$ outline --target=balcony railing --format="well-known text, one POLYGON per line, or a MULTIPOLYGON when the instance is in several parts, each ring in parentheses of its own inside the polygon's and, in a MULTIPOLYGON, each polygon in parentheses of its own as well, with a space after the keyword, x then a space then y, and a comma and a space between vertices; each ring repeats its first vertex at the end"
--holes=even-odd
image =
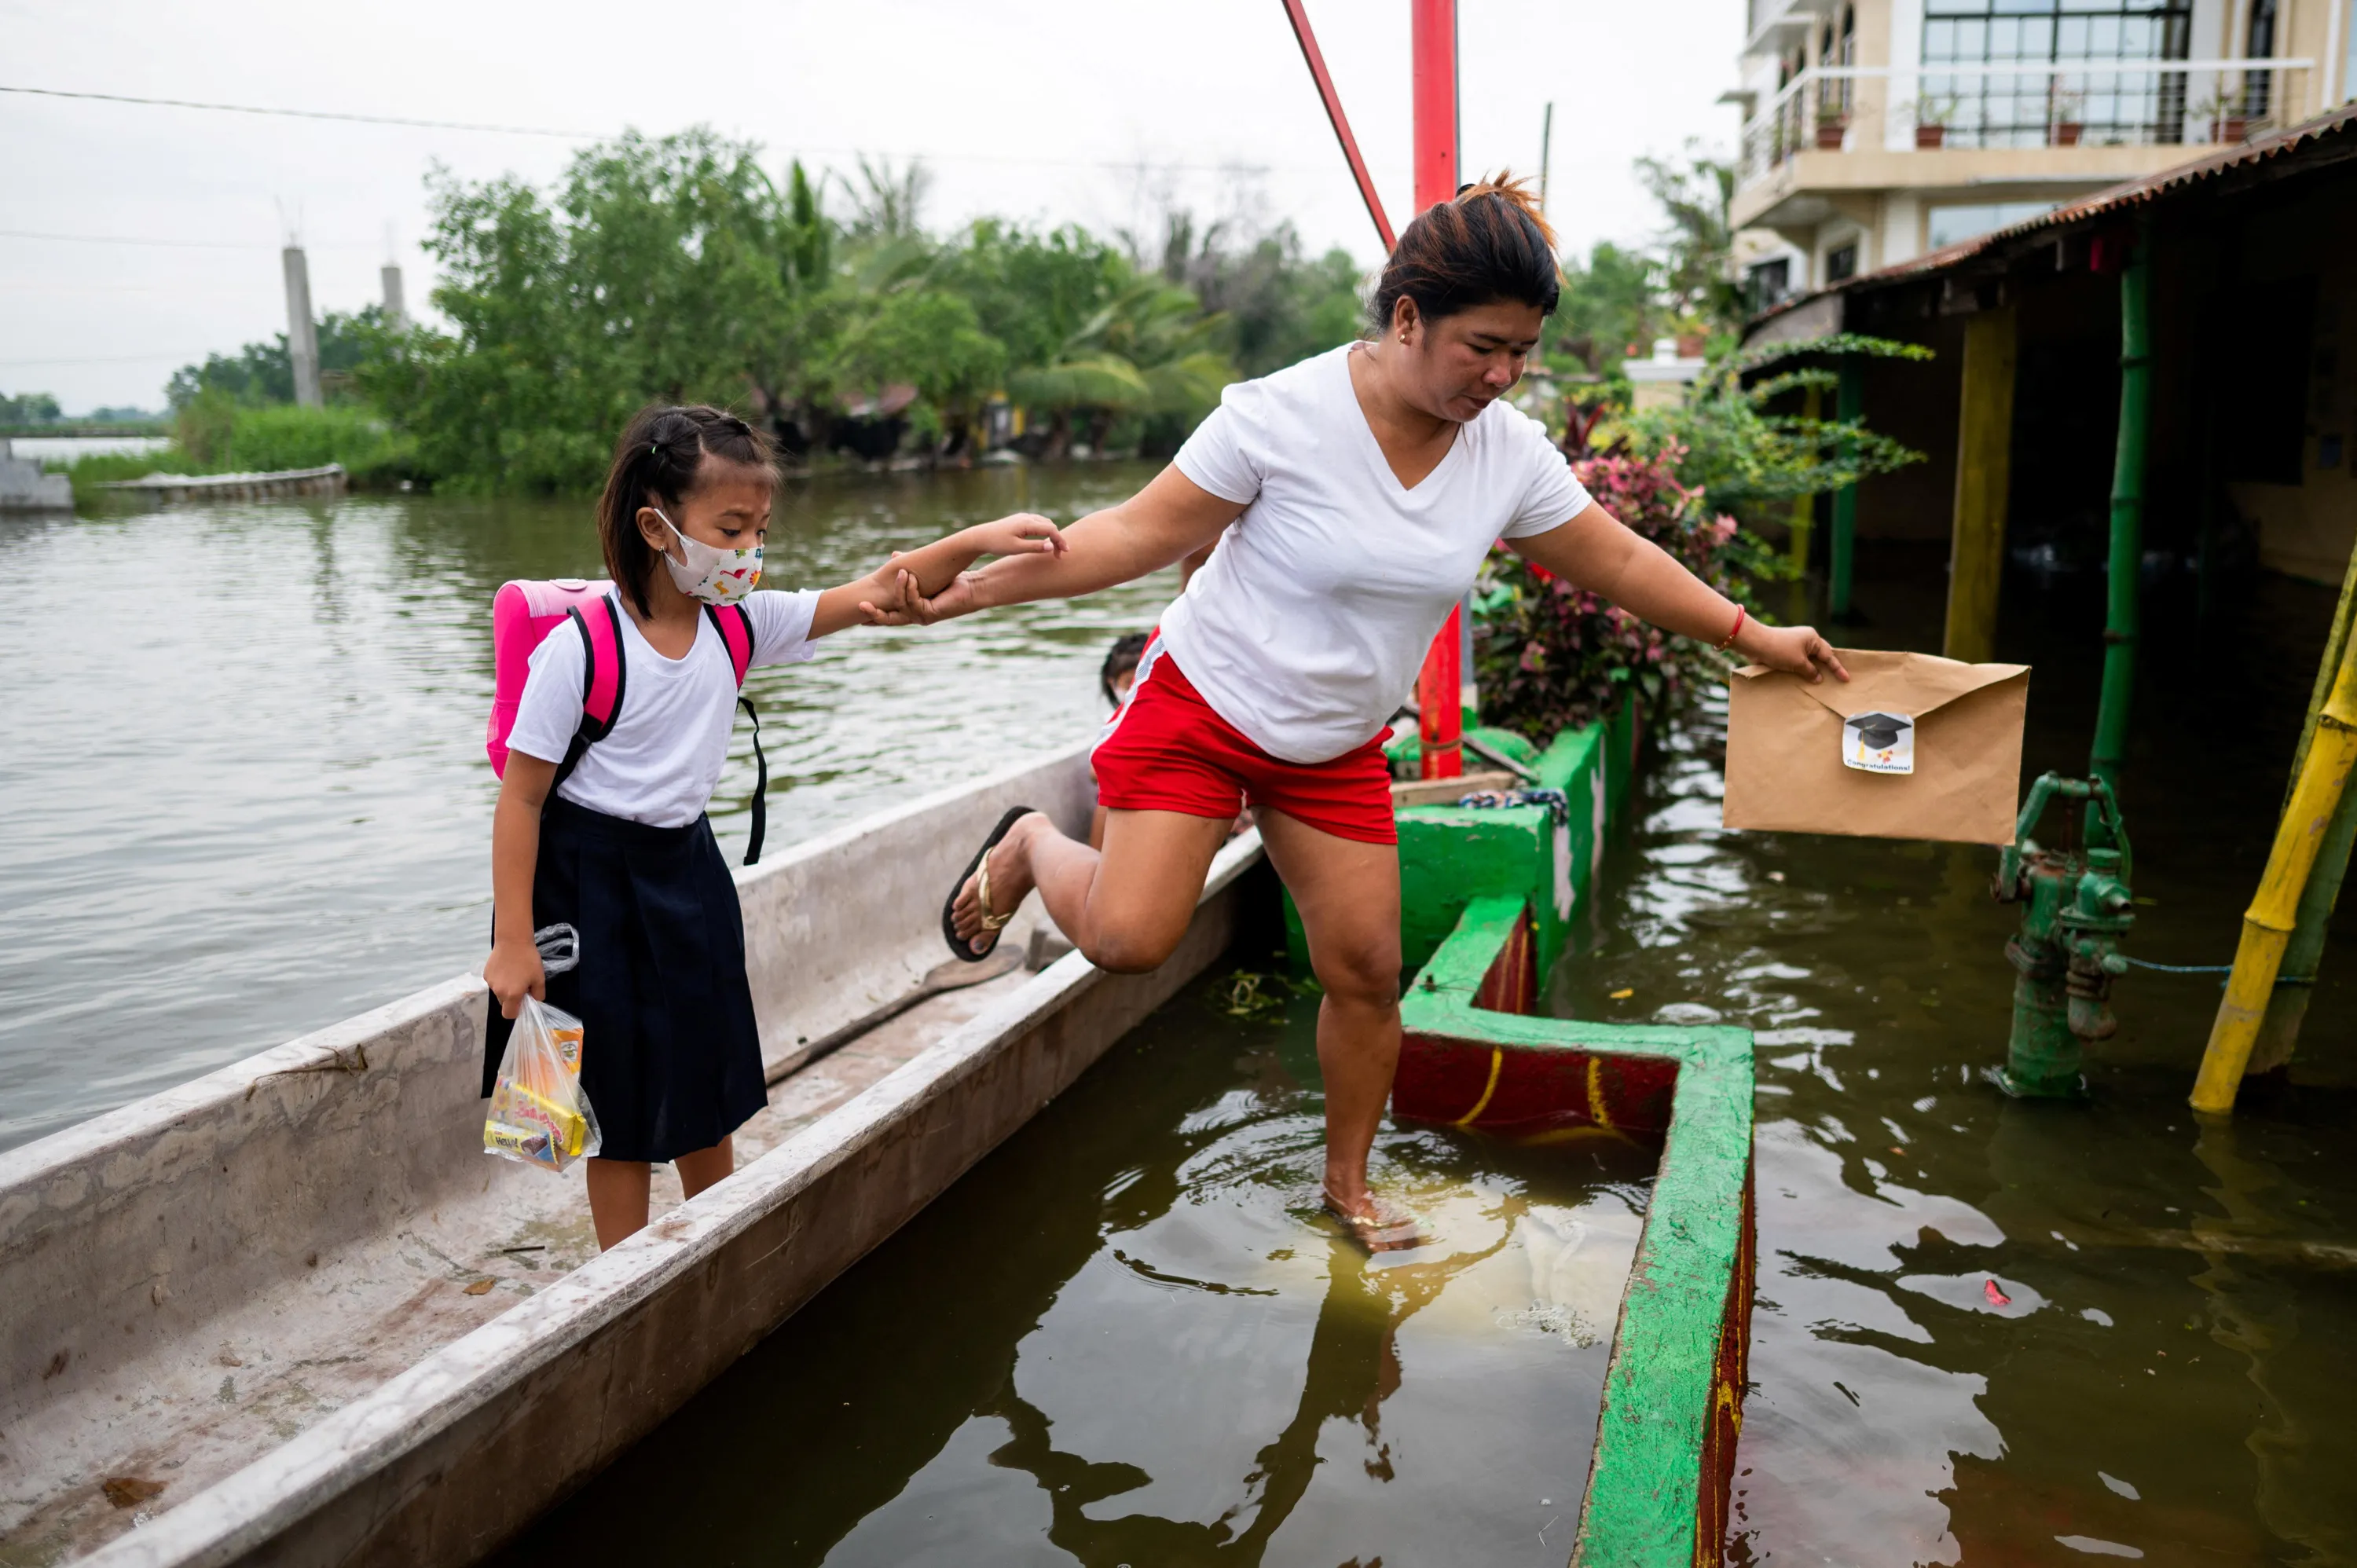
POLYGON ((2188 145, 2238 142, 2273 125, 2298 97, 2286 90, 2285 73, 2313 69, 2309 59, 2105 59, 1931 63, 1911 67, 1816 66, 1790 80, 1743 127, 1739 183, 1749 184, 1803 150, 1869 150, 1887 146, 1890 116, 1906 128, 1904 144, 1918 148, 2188 145), (1879 102, 1861 109, 1860 81, 1885 83, 1879 102))

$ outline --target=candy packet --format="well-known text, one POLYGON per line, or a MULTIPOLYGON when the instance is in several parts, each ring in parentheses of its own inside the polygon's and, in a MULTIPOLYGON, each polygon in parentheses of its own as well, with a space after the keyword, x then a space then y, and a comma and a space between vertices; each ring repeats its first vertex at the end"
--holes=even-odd
POLYGON ((584 1031, 581 1021, 529 995, 522 1003, 498 1072, 484 1130, 484 1147, 488 1153, 559 1172, 576 1160, 598 1153, 600 1138, 594 1112, 579 1081, 584 1031))

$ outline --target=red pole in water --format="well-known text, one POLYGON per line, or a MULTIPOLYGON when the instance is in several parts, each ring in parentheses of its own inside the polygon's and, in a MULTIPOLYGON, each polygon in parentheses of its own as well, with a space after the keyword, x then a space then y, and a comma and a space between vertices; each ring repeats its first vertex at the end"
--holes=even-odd
MULTIPOLYGON (((1458 186, 1458 81, 1455 0, 1412 0, 1413 159, 1413 206, 1416 213, 1453 198, 1458 186)), ((1459 778, 1463 771, 1461 755, 1462 689, 1460 607, 1452 609, 1427 653, 1417 681, 1422 778, 1459 778)))

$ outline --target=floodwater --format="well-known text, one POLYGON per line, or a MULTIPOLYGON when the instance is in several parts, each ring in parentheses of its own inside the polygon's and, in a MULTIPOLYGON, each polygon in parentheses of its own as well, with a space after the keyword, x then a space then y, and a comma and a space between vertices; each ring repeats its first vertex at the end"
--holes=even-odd
MULTIPOLYGON (((1728 833, 1717 828, 1723 715, 1706 710, 1655 748, 1636 808, 1606 857, 1595 914, 1551 982, 1551 1012, 1623 1022, 1736 1023, 1758 1031, 1760 1275, 1729 1562, 1739 1564, 2330 1563, 2357 1560, 2357 1440, 2341 1412, 2357 1380, 2357 1031, 2348 1004, 2352 943, 2334 941, 2292 1079, 2230 1124, 2199 1125, 2184 1105, 2219 977, 2137 972, 2116 989, 2121 1033, 2092 1054, 2084 1103, 2014 1103, 1981 1079, 2003 1057, 2012 973, 2001 952, 2019 912, 1989 901, 1990 849, 1728 833)), ((1442 1283, 1431 1303, 1331 1241, 1305 1213, 1315 1075, 1304 999, 1283 1027, 1242 1028, 1208 1009, 1200 989, 1173 1004, 1008 1144, 527 1538, 612 1541, 646 1563, 1560 1564, 1594 1423, 1593 1348, 1531 1336, 1532 1216, 1633 1191, 1624 1173, 1395 1126, 1379 1144, 1378 1182, 1485 1238, 1504 1229, 1520 1182, 1524 1262, 1442 1283), (1382 1358, 1383 1314, 1403 1320, 1382 1358)), ((2173 589, 2154 592, 2155 639, 2126 792, 2141 899, 2132 953, 2178 965, 2226 962, 2260 865, 2332 596, 2269 579, 2245 586, 2197 637, 2173 589)), ((2085 589, 2014 587, 2001 652, 2034 663, 2028 767, 2077 769, 2093 707, 2101 610, 2085 589)), ((1938 560, 1868 551, 1859 642, 1920 645, 1937 624, 1938 560)))
POLYGON ((1261 1023, 1224 1015, 1225 975, 1185 991, 973 1173, 501 1560, 536 1561, 551 1540, 594 1540, 621 1559, 641 1563, 880 1564, 1560 1563, 1569 1551, 1618 1305, 1651 1185, 1652 1157, 1624 1146, 1609 1162, 1435 1129, 1393 1128, 1378 1149, 1385 1186, 1426 1215, 1436 1240, 1371 1262, 1317 1216, 1321 1130, 1311 997, 1261 1023))
MULTIPOLYGON (((18 586, 0 635, 10 690, 0 736, 0 1149, 39 1136, 479 964, 489 940, 489 822, 497 788, 481 747, 491 688, 490 599, 508 578, 602 575, 589 504, 357 496, 332 500, 196 506, 80 518, 0 520, 0 568, 18 586)), ((783 845, 1085 735, 1103 712, 1095 671, 1113 635, 1146 627, 1177 587, 1172 573, 1091 598, 920 630, 858 628, 836 635, 812 663, 752 673, 771 774, 770 846, 783 845)), ((901 547, 1012 510, 1039 510, 1064 521, 1129 492, 1150 469, 1114 465, 803 482, 782 489, 769 545, 772 584, 827 585, 854 578, 901 547)), ((754 775, 749 725, 741 720, 712 815, 731 860, 741 854, 754 775)))
MULTIPOLYGON (((2014 1103, 1980 1080, 2003 1057, 2017 911, 1987 901, 1992 850, 1727 833, 1717 828, 1718 738, 1707 712, 1655 747, 1636 807, 1606 858, 1594 915, 1551 985, 1555 1011, 1618 1021, 1729 1021, 1759 1032, 1760 1280, 1730 1561, 1747 1564, 2076 1563, 2297 1564, 2357 1562, 2357 944, 2333 940, 2295 1069, 2227 1123, 2198 1123, 2183 1103, 2218 995, 2218 976, 2136 972, 2115 988, 2120 1035, 2092 1051, 2084 1103, 2014 1103)), ((1318 1084, 1303 997, 1282 1018, 1230 1018, 1201 986, 1185 993, 953 1190, 533 1533, 531 1543, 610 1540, 644 1563, 1560 1563, 1592 1433, 1600 1348, 1580 1326, 1645 1200, 1645 1176, 1403 1127, 1383 1134, 1381 1179, 1443 1221, 1444 1255, 1366 1266, 1308 1213, 1318 1084)), ((480 955, 490 782, 477 738, 490 683, 485 608, 500 579, 592 567, 583 509, 360 499, 0 526, 0 548, 28 586, 0 634, 15 683, 0 763, 0 1142, 18 1141, 451 972, 480 955)), ((2223 590, 2207 624, 2178 585, 2155 588, 2125 800, 2136 854, 2135 956, 2172 964, 2225 963, 2262 864, 2332 595, 2266 578, 2223 590)), ((818 663, 761 678, 781 843, 1083 731, 1105 638, 1151 619, 1167 583, 1085 604, 844 640, 818 663)), ((1140 476, 1110 468, 851 482, 790 492, 778 533, 785 581, 847 577, 887 547, 1019 504, 1068 515, 1140 476)), ((2029 768, 2080 768, 2093 712, 2102 613, 2089 585, 2009 583, 2000 655, 2033 662, 2029 768)), ((1923 647, 1939 625, 1938 554, 1863 548, 1859 643, 1923 647)), ((722 800, 724 840, 742 842, 743 736, 722 800)))

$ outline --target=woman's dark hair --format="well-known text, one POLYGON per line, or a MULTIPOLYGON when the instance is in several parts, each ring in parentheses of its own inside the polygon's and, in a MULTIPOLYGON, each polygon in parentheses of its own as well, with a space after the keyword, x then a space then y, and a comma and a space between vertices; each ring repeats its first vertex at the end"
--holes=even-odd
POLYGON ((1558 302, 1560 280, 1553 234, 1528 184, 1501 170, 1496 177, 1463 187, 1452 200, 1437 205, 1415 217, 1400 236, 1383 270, 1370 305, 1370 319, 1378 337, 1390 329, 1399 298, 1413 299, 1419 315, 1427 322, 1499 300, 1515 300, 1551 314, 1558 302))
POLYGON ((1118 638, 1109 649, 1101 670, 1101 688, 1108 703, 1119 706, 1119 699, 1113 683, 1123 675, 1134 671, 1140 662, 1148 642, 1146 633, 1130 633, 1118 638))
POLYGON ((774 484, 776 474, 770 445, 758 430, 737 416, 709 405, 650 405, 632 417, 620 438, 597 510, 597 523, 608 573, 644 617, 652 615, 647 595, 656 556, 636 523, 639 511, 649 504, 673 510, 704 483, 705 455, 756 471, 774 484))

